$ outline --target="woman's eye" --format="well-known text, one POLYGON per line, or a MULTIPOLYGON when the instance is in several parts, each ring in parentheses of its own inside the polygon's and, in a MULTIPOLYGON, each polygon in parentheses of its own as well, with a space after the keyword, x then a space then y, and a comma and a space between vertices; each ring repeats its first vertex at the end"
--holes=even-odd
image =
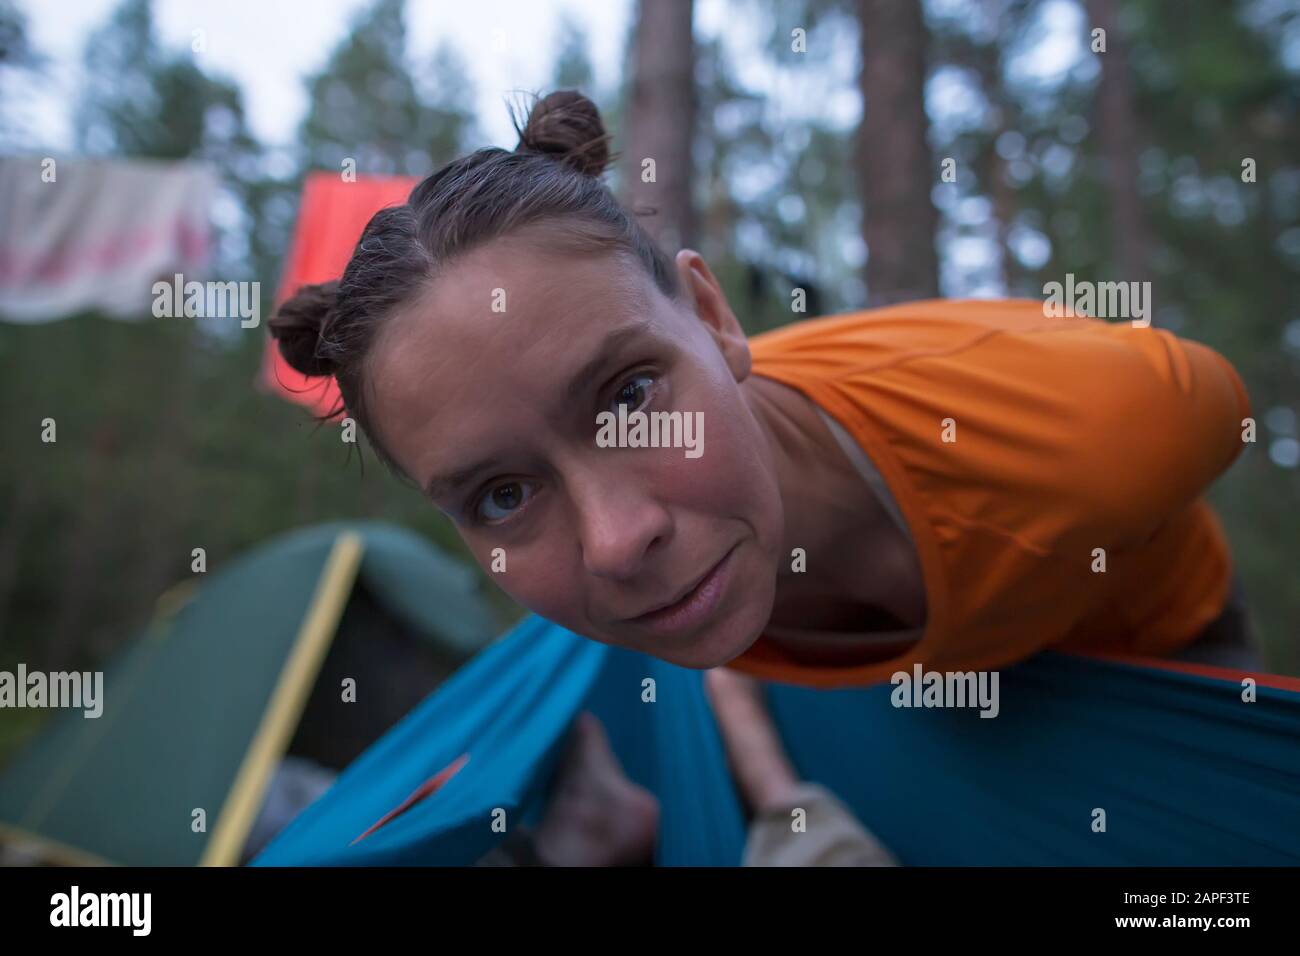
POLYGON ((487 522, 492 523, 503 520, 519 509, 531 496, 528 486, 521 482, 509 482, 497 486, 484 495, 477 508, 477 517, 487 522))
POLYGON ((638 410, 647 403, 652 393, 656 379, 649 375, 638 375, 627 381, 614 396, 614 404, 627 406, 629 412, 638 410))

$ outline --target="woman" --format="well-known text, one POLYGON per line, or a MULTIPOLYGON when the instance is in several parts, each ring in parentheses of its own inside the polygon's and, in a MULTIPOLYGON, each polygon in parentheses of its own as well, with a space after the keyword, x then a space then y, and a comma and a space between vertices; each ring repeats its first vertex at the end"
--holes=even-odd
POLYGON ((407 204, 374 215, 339 282, 303 288, 270 323, 286 361, 305 374, 336 376, 344 403, 381 458, 449 516, 480 564, 523 606, 577 633, 695 669, 727 665, 755 676, 827 688, 874 683, 919 663, 932 670, 981 670, 1008 665, 1046 647, 1165 656, 1185 649, 1222 617, 1231 591, 1231 560, 1219 522, 1199 495, 1238 455, 1249 401, 1234 369, 1218 353, 1168 332, 1078 317, 1048 318, 1040 301, 923 302, 802 322, 748 340, 706 262, 690 249, 669 260, 599 181, 610 154, 595 106, 579 94, 561 91, 535 104, 514 152, 487 148, 447 164, 415 187, 407 204), (610 415, 677 413, 701 425, 690 449, 597 440, 610 415))

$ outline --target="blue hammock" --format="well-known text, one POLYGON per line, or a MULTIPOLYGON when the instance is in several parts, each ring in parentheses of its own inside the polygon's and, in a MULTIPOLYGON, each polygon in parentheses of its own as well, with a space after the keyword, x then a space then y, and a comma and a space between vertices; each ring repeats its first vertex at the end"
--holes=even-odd
MULTIPOLYGON (((1000 673, 1000 715, 987 720, 974 709, 908 709, 891 706, 892 685, 829 691, 773 684, 768 692, 773 715, 800 775, 830 787, 905 865, 1300 865, 1300 692, 1260 685, 1256 702, 1244 702, 1239 681, 1047 652, 1000 673), (1105 832, 1092 829, 1096 808, 1105 810, 1105 832)), ((509 825, 537 823, 575 715, 588 708, 601 719, 629 777, 655 792, 661 803, 658 865, 738 865, 747 825, 699 672, 591 641, 531 616, 472 660, 352 764, 329 791, 285 829, 254 865, 460 865, 472 863, 504 837, 492 829, 493 810, 504 809, 509 825), (414 795, 419 798, 362 839, 356 839, 414 795), (645 678, 654 679, 655 701, 642 700, 645 678)))

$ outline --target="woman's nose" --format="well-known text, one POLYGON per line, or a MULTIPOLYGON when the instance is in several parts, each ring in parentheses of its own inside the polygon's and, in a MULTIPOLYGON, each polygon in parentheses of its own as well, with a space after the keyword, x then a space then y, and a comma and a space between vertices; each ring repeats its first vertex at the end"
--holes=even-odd
POLYGON ((618 480, 608 483, 587 482, 574 491, 581 548, 586 569, 595 576, 621 580, 631 579, 641 571, 648 556, 670 539, 672 527, 670 512, 656 498, 634 484, 618 480))

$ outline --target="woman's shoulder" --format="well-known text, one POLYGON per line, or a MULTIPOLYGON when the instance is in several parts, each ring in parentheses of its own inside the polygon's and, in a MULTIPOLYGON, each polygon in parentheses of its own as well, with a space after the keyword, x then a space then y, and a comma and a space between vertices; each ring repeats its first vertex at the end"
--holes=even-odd
POLYGON ((756 362, 813 361, 825 371, 839 367, 879 367, 921 356, 957 352, 992 335, 1059 328, 1069 320, 1046 316, 1042 301, 1009 299, 974 300, 934 299, 805 319, 750 337, 750 348, 756 362))
POLYGON ((1231 460, 1235 424, 1248 408, 1220 356, 1162 331, 1083 317, 1044 317, 1041 301, 925 301, 818 319, 754 349, 753 371, 798 388, 840 420, 858 442, 878 459, 895 460, 917 493, 953 519, 994 526, 1046 550, 1072 535, 1141 526, 1150 514, 1157 520, 1198 491, 1231 460))

